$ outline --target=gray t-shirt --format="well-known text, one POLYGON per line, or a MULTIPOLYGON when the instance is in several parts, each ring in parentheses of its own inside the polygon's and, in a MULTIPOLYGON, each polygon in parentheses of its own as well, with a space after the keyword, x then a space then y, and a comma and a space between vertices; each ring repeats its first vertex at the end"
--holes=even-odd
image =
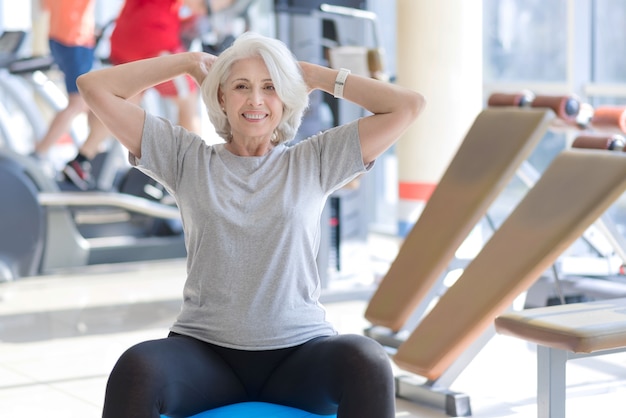
POLYGON ((183 305, 172 331, 226 347, 248 350, 262 350, 282 348, 300 344, 314 337, 335 334, 334 328, 325 320, 325 311, 319 302, 320 286, 316 257, 320 242, 320 217, 328 195, 371 167, 363 165, 356 121, 314 136, 291 147, 279 145, 262 157, 242 157, 232 154, 221 144, 210 146, 198 136, 157 117, 146 115, 143 133, 141 160, 130 156, 130 162, 163 184, 176 200, 181 212, 187 250, 187 277, 183 292, 183 305))

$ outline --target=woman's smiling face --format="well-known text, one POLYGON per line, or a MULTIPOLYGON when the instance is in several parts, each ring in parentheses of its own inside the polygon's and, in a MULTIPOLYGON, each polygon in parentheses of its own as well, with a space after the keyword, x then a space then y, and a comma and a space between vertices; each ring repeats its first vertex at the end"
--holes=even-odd
POLYGON ((230 75, 220 90, 220 103, 227 113, 232 132, 232 139, 237 141, 250 139, 270 141, 274 132, 282 117, 283 111, 283 104, 277 94, 272 80, 263 59, 259 57, 241 59, 232 65, 230 75))

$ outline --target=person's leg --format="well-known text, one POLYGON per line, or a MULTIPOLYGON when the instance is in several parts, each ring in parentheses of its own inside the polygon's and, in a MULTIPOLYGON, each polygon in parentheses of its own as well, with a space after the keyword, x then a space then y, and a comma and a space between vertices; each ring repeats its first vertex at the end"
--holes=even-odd
POLYGON ((72 123, 76 116, 87 111, 89 109, 78 92, 76 84, 76 78, 80 75, 88 71, 92 68, 94 56, 93 48, 89 48, 76 46, 67 46, 50 39, 50 50, 58 67, 64 75, 66 91, 68 95, 68 103, 65 109, 58 112, 53 119, 50 124, 47 132, 41 140, 36 144, 34 152, 39 155, 46 154, 61 136, 69 132, 72 123))
POLYGON ((395 418, 395 394, 394 379, 389 358, 383 347, 375 341, 367 337, 359 335, 338 335, 336 336, 318 338, 304 344, 288 357, 276 370, 266 384, 262 393, 262 400, 296 407, 318 414, 331 414, 336 412, 338 418, 395 418))
POLYGON ((106 127, 93 112, 89 111, 88 114, 88 119, 89 133, 85 141, 81 146, 78 152, 88 160, 92 160, 98 153, 99 155, 104 140, 108 138, 110 133, 106 127))
POLYGON ((66 107, 55 115, 52 120, 45 135, 41 139, 35 146, 34 151, 36 154, 41 156, 45 155, 58 140, 60 138, 70 130, 70 127, 76 117, 80 114, 86 112, 88 108, 81 96, 77 93, 68 94, 68 103, 66 107))
POLYGON ((187 417, 209 409, 246 400, 246 392, 241 383, 232 370, 214 350, 214 346, 188 337, 174 334, 168 338, 141 343, 128 349, 119 359, 110 375, 107 385, 102 418, 159 418, 161 413, 173 418, 187 417))
POLYGON ((102 144, 109 134, 108 130, 96 116, 90 111, 88 111, 88 119, 89 133, 86 139, 80 147, 75 157, 66 164, 62 171, 66 179, 72 182, 81 190, 90 190, 97 187, 96 181, 92 175, 92 171, 91 160, 98 154, 102 144))

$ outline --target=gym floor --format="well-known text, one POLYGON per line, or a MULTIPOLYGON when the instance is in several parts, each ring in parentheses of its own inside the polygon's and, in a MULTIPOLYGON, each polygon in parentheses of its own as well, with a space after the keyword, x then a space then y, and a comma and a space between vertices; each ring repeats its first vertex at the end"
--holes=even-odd
MULTIPOLYGON (((178 310, 185 268, 183 259, 147 263, 95 266, 72 272, 0 284, 0 417, 95 418, 100 416, 104 390, 108 374, 120 354, 130 345, 147 339, 164 337, 178 310)), ((533 346, 517 339, 496 335, 457 379, 451 389, 469 395, 474 418, 536 417, 536 360, 533 346)), ((568 366, 568 417, 618 416, 623 409, 623 398, 626 394, 626 354, 615 354, 570 362, 568 366)), ((361 333, 367 324, 362 315, 374 282, 372 271, 383 270, 398 249, 394 240, 373 238, 367 246, 343 249, 368 258, 372 263, 364 263, 370 274, 362 272, 363 263, 345 266, 350 272, 335 276, 323 297, 330 318, 341 332, 361 333)), ((437 418, 447 416, 442 412, 398 398, 397 417, 437 418)))

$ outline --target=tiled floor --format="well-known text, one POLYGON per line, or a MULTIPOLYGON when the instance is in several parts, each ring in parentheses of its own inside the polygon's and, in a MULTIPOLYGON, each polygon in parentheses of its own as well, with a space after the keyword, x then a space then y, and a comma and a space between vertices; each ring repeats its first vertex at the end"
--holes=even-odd
MULTIPOLYGON (((122 351, 136 342, 165 335, 177 311, 184 277, 184 262, 180 260, 92 267, 81 272, 26 279, 0 285, 0 418, 97 418, 100 414, 104 389, 109 371, 122 351)), ((470 395, 474 417, 535 417, 535 359, 533 347, 521 341, 507 337, 495 336, 453 384, 452 389, 470 395)), ((626 392, 626 355, 617 354, 572 362, 568 367, 568 417, 623 417, 626 392)), ((367 280, 355 281, 347 276, 335 275, 332 289, 324 295, 329 316, 341 332, 361 332, 368 324, 363 318, 369 286, 367 280), (350 294, 347 289, 359 289, 350 294)), ((398 399, 397 417, 437 418, 446 416, 443 412, 398 399)), ((374 270, 380 267, 367 265, 374 270)))

